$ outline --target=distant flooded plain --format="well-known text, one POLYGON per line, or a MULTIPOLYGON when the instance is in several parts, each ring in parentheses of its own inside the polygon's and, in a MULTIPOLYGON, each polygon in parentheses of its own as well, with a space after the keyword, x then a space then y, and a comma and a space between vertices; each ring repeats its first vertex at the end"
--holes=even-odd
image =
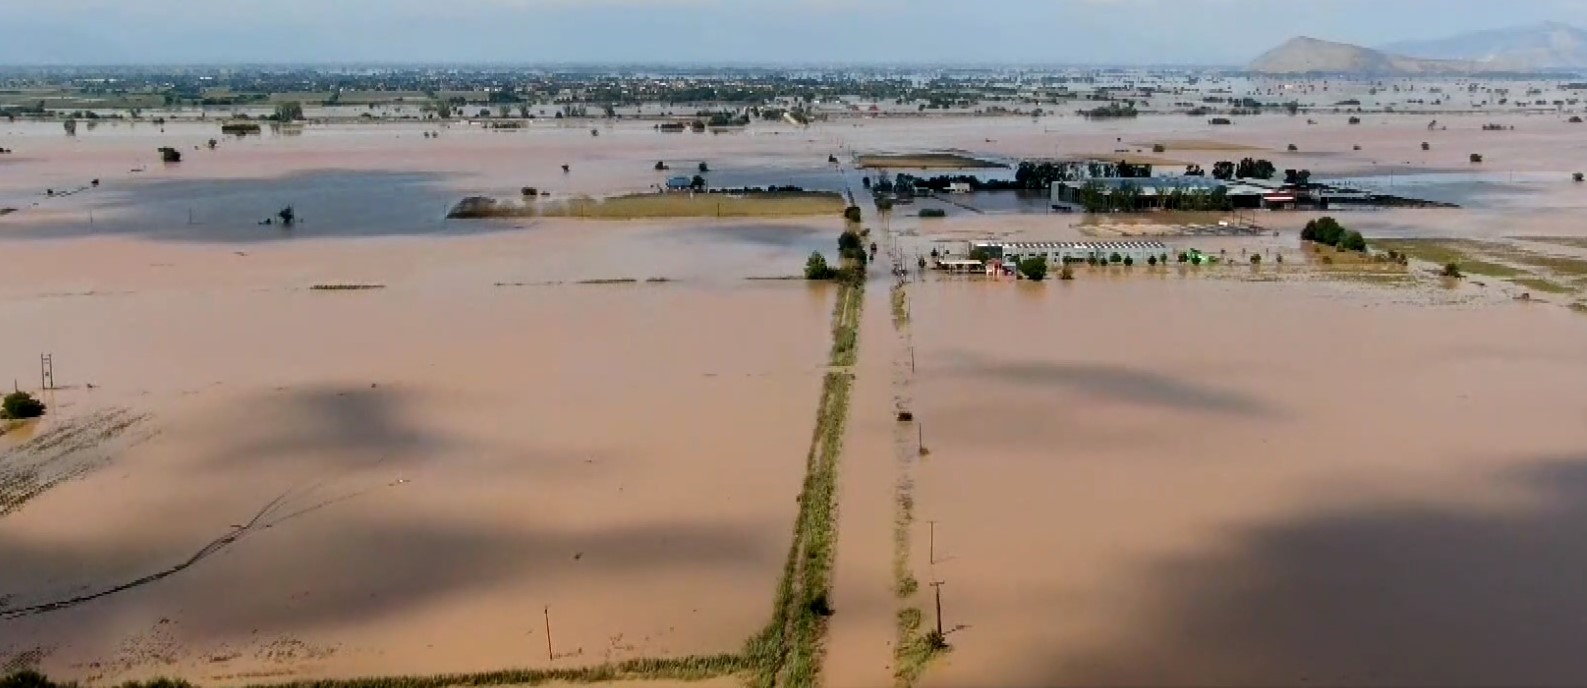
MULTIPOLYGON (((1291 118, 1272 114, 1220 127, 1182 116, 1093 123, 1074 116, 840 120, 806 128, 772 123, 724 134, 662 134, 645 122, 537 123, 521 131, 488 131, 464 122, 309 126, 300 134, 225 139, 212 124, 104 124, 68 139, 58 125, 4 124, 0 235, 0 374, 36 386, 40 353, 54 355, 57 384, 45 420, 0 438, 0 469, 47 487, 0 516, 0 584, 0 664, 17 661, 96 686, 164 674, 212 684, 603 664, 624 659, 736 652, 766 624, 787 555, 832 339, 833 286, 799 280, 811 251, 835 260, 842 217, 444 220, 447 208, 468 195, 520 199, 526 186, 550 199, 644 193, 681 174, 721 187, 777 185, 856 193, 862 152, 965 150, 995 160, 1167 149, 1161 156, 1203 165, 1249 154, 1331 179, 1459 202, 1461 209, 1338 212, 1341 221, 1374 237, 1584 237, 1577 130, 1551 117, 1494 116, 1517 130, 1483 133, 1480 119, 1452 117, 1436 132, 1419 116, 1291 118), (182 163, 158 163, 158 146, 180 148, 182 163)), ((1587 671, 1567 644, 1587 612, 1569 579, 1582 432, 1587 316, 1466 284, 1392 287, 1301 280, 1279 271, 1081 270, 1073 283, 926 277, 908 284, 908 326, 892 323, 886 253, 896 245, 906 264, 973 239, 1081 240, 1083 216, 1049 213, 1042 193, 946 194, 879 215, 865 202, 862 227, 883 252, 868 286, 850 450, 843 457, 834 638, 854 638, 865 651, 839 653, 829 685, 865 685, 894 672, 889 556, 898 465, 914 466, 913 575, 941 584, 950 652, 928 665, 919 685, 1582 683, 1587 671), (906 397, 920 428, 897 424, 906 397), (930 455, 910 454, 909 429, 930 455)), ((1300 257, 1299 229, 1312 212, 1257 215, 1277 237, 1166 239, 1176 248, 1300 257)))

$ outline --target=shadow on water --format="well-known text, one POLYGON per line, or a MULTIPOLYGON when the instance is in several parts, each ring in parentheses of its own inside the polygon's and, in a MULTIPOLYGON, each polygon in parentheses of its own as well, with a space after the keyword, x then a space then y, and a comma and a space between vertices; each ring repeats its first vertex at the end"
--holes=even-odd
POLYGON ((253 242, 303 238, 325 238, 477 233, 504 230, 503 224, 447 222, 443 219, 449 207, 460 198, 458 192, 443 185, 443 174, 329 170, 258 179, 164 180, 131 183, 116 189, 99 191, 90 208, 101 212, 93 221, 18 227, 7 236, 41 238, 101 235, 130 235, 169 241, 253 242), (258 224, 288 206, 294 207, 298 222, 291 227, 258 224))
POLYGON ((730 224, 715 223, 694 226, 671 233, 668 237, 686 242, 729 243, 761 248, 786 249, 806 252, 818 250, 836 251, 836 240, 841 228, 827 229, 819 226, 792 224, 730 224))
MULTIPOLYGON (((1587 636, 1587 587, 1580 582, 1587 556, 1587 458, 1554 457, 1500 475, 1497 481, 1522 487, 1535 502, 1524 509, 1478 513, 1458 508, 1391 503, 1303 517, 1238 534, 1218 553, 1162 560, 1150 566, 1138 626, 1121 646, 1062 659, 1035 659, 1029 675, 1043 685, 1511 685, 1587 685, 1587 654, 1580 651, 1580 639, 1587 636)), ((1028 648, 1025 657, 1055 657, 1050 648, 1028 648)))
POLYGON ((1127 403, 1162 407, 1174 409, 1255 417, 1275 417, 1279 412, 1260 399, 1238 392, 1210 387, 1190 381, 1167 376, 1147 370, 1107 364, 1070 362, 999 360, 959 351, 952 359, 948 373, 973 378, 992 378, 1035 388, 1060 387, 1084 395, 1127 403))

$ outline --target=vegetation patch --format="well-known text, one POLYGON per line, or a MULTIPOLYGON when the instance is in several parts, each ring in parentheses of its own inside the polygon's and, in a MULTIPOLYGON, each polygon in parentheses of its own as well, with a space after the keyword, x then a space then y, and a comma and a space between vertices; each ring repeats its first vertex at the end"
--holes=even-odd
POLYGON ((1555 294, 1573 293, 1575 290, 1570 287, 1556 283, 1540 277, 1517 277, 1509 280, 1518 285, 1529 289, 1533 291, 1555 294))
POLYGON ((313 291, 344 291, 375 290, 387 288, 385 284, 363 283, 324 283, 322 284, 315 284, 309 288, 313 291))
POLYGON ((1444 239, 1398 239, 1374 241, 1379 248, 1395 251, 1412 259, 1420 260, 1443 266, 1455 263, 1462 273, 1507 279, 1528 276, 1527 272, 1511 266, 1473 257, 1475 247, 1480 247, 1481 242, 1444 239))
POLYGON ((1005 165, 957 153, 937 153, 897 154, 871 154, 857 156, 857 166, 863 169, 980 169, 1006 167, 1005 165))

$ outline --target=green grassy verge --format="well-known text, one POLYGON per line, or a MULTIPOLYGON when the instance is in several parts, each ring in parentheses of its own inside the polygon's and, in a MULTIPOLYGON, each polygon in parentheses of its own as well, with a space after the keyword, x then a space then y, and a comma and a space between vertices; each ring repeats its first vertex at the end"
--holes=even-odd
POLYGON ((1556 283, 1542 278, 1534 277, 1517 277, 1510 280, 1511 282, 1534 291, 1556 294, 1571 293, 1575 290, 1567 286, 1556 283))

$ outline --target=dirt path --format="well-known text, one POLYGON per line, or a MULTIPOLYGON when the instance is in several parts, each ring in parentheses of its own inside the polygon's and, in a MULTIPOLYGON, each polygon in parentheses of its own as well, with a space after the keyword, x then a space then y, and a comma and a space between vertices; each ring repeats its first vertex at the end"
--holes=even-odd
MULTIPOLYGON (((880 277, 868 283, 867 301, 877 306, 866 309, 861 321, 861 340, 865 342, 855 369, 856 381, 847 451, 839 473, 839 535, 833 585, 834 611, 830 626, 824 684, 832 688, 859 688, 891 685, 894 630, 894 608, 891 580, 894 415, 891 367, 896 354, 896 339, 888 310, 880 305, 888 302, 889 281, 880 277)), ((880 260, 872 272, 886 270, 880 260)))

